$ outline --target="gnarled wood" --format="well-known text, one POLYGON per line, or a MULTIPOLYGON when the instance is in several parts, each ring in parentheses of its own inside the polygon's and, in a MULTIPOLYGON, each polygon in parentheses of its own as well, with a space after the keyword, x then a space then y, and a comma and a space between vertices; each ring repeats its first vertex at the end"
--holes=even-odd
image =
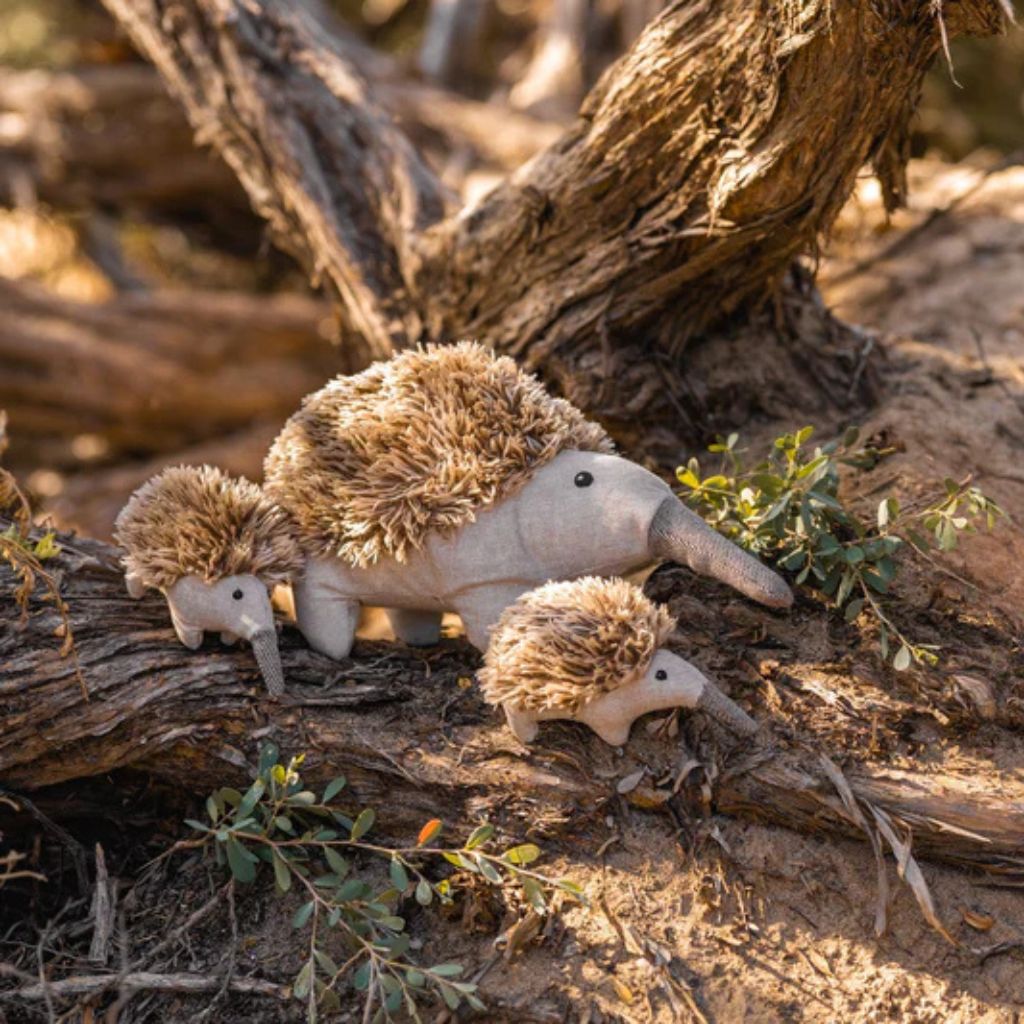
MULTIPOLYGON (((308 752, 304 773, 315 783, 345 772, 360 800, 379 806, 392 827, 416 827, 429 817, 469 820, 481 814, 527 819, 533 828, 554 828, 572 815, 575 825, 615 797, 615 754, 579 725, 552 726, 544 741, 526 750, 511 738, 499 716, 457 680, 472 675, 478 656, 459 641, 419 652, 396 645, 360 643, 354 658, 338 664, 311 652, 289 628, 281 643, 288 687, 282 703, 269 702, 249 650, 227 648, 210 639, 199 652, 188 651, 175 641, 163 600, 154 594, 135 603, 125 593, 114 549, 99 542, 63 538, 64 552, 47 567, 59 570, 90 700, 84 701, 69 660, 60 658, 53 632, 59 621, 51 605, 34 601, 24 626, 12 601, 0 601, 0 784, 11 789, 32 790, 133 765, 196 791, 246 779, 261 740, 271 738, 287 753, 308 752)), ((846 776, 857 798, 911 827, 915 852, 998 874, 1024 871, 1024 794, 1017 779, 986 793, 968 779, 893 771, 865 765, 847 765, 846 776)), ((715 784, 714 798, 720 811, 780 821, 792 828, 863 837, 813 754, 775 751, 765 740, 763 748, 733 764, 715 784)), ((630 746, 652 756, 659 741, 636 728, 630 746)), ((11 591, 11 570, 0 567, 0 593, 11 591)))
POLYGON ((304 11, 265 0, 104 0, 183 103, 200 139, 215 143, 283 245, 335 285, 346 321, 373 356, 424 340, 477 336, 551 374, 599 379, 608 388, 583 387, 578 394, 600 399, 602 411, 628 411, 652 398, 667 379, 686 378, 678 358, 688 341, 763 306, 797 255, 808 252, 833 220, 865 162, 874 164, 890 206, 902 199, 907 130, 924 73, 941 46, 942 33, 997 32, 1004 26, 1008 7, 1000 0, 842 2, 819 0, 675 0, 638 38, 629 52, 606 72, 566 134, 477 205, 452 217, 443 189, 384 112, 347 41, 326 39, 304 11))

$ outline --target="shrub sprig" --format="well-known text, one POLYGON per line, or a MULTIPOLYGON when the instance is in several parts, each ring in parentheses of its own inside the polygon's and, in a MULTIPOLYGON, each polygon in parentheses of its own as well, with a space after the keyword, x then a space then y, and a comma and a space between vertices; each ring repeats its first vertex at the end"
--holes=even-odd
POLYGON ((865 519, 839 497, 841 466, 869 469, 894 450, 858 445, 859 431, 852 427, 840 438, 808 450, 812 426, 776 438, 767 456, 751 466, 735 432, 708 447, 721 460, 718 472, 703 478, 696 458, 677 470, 678 481, 687 489, 686 500, 723 534, 784 572, 798 585, 808 586, 851 622, 864 612, 878 621, 881 655, 899 672, 914 662, 935 665, 938 658, 936 645, 914 642, 892 622, 886 601, 906 550, 911 549, 932 562, 932 551, 948 552, 956 548, 960 533, 973 531, 982 520, 990 529, 1003 513, 997 504, 967 481, 944 480, 942 493, 928 503, 903 507, 894 495, 881 498, 873 520, 865 519))

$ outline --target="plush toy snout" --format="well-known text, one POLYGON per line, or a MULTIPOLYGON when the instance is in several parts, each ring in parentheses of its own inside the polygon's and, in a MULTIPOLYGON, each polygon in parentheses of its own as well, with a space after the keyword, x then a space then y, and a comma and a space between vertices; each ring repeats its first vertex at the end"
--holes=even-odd
POLYGON ((200 646, 206 631, 219 632, 223 640, 230 643, 240 637, 251 643, 263 678, 271 695, 278 696, 284 691, 284 681, 270 596, 265 585, 253 575, 237 575, 224 578, 214 583, 207 583, 197 576, 184 576, 168 588, 166 595, 174 627, 181 642, 192 650, 200 646))

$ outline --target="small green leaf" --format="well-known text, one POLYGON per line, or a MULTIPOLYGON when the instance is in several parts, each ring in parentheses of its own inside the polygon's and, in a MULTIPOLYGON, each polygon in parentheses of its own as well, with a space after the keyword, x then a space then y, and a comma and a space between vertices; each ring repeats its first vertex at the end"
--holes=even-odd
POLYGON ((326 974, 331 977, 336 974, 338 969, 336 964, 330 956, 321 950, 314 949, 313 954, 317 963, 326 974))
POLYGON ((371 808, 365 808, 360 813, 353 824, 350 835, 352 840, 357 840, 367 833, 372 826, 375 820, 375 811, 371 808))
POLYGON ((272 860, 276 884, 279 891, 286 892, 290 889, 292 881, 291 873, 286 863, 277 851, 273 850, 273 858, 272 860))
POLYGON ((226 842, 226 850, 229 867, 234 878, 241 883, 250 883, 255 879, 256 871, 254 860, 249 858, 240 843, 233 837, 229 837, 226 842))
POLYGON ((531 905, 540 913, 544 913, 547 909, 543 889, 539 882, 535 879, 530 877, 522 877, 522 883, 523 891, 531 905))
POLYGON ((311 986, 313 974, 313 962, 310 960, 305 963, 297 976, 293 985, 293 993, 296 998, 300 1000, 304 1000, 308 997, 311 986))
POLYGON ((483 824, 476 828, 470 836, 465 845, 465 850, 473 850, 485 843, 494 833, 494 827, 489 824, 483 824))
POLYGON ((347 874, 350 868, 349 862, 333 848, 328 847, 323 850, 325 859, 334 873, 340 878, 344 878, 347 874))
POLYGON ((444 963, 429 968, 429 972, 440 977, 456 977, 462 974, 464 969, 462 964, 454 963, 444 963))
POLYGON ((338 776, 327 785, 324 791, 322 799, 322 803, 327 804, 346 786, 346 778, 343 776, 338 776))
POLYGON ((415 894, 415 898, 418 903, 423 906, 428 906, 432 902, 433 894, 432 888, 427 881, 421 879, 416 886, 415 894))
POLYGON ((248 817, 263 794, 265 790, 265 785, 262 779, 257 779, 250 787, 242 799, 237 810, 237 814, 240 819, 248 817))
POLYGON ((392 883, 399 892, 404 892, 409 883, 408 875, 402 862, 396 858, 392 858, 389 867, 389 872, 392 883))
POLYGON ((294 929, 300 929, 309 921, 314 909, 314 902, 311 900, 300 906, 293 916, 291 924, 294 929))
POLYGON ((908 646, 904 643, 900 648, 893 660, 893 666, 896 671, 904 671, 910 666, 912 658, 912 652, 908 646))
POLYGON ((490 882, 496 885, 500 885, 502 881, 502 877, 498 871, 490 861, 480 856, 477 861, 481 874, 490 882))
POLYGON ((523 844, 506 851, 502 858, 509 862, 509 863, 522 866, 530 864, 539 858, 541 854, 540 848, 533 844, 523 844))
POLYGON ((844 617, 846 622, 851 623, 857 618, 863 609, 865 603, 863 599, 856 599, 847 605, 844 612, 844 617))
POLYGON ((357 969, 353 977, 353 986, 358 991, 364 991, 368 988, 371 974, 371 965, 370 961, 366 961, 357 969))
POLYGON ((258 771, 261 776, 269 771, 279 761, 279 750, 275 743, 269 741, 261 746, 259 754, 259 764, 258 771))

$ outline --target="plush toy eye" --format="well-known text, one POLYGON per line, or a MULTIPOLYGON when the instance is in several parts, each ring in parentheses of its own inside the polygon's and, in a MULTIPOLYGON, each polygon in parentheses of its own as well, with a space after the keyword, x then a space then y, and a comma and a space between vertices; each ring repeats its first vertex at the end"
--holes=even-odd
POLYGON ((575 475, 574 482, 575 486, 579 488, 585 488, 590 486, 594 481, 593 475, 587 471, 582 471, 575 475))
POLYGON ((659 681, 663 681, 667 680, 668 675, 666 670, 662 669, 658 669, 655 674, 655 678, 659 681))
POLYGON ((244 595, 242 589, 235 589, 232 595, 233 599, 237 601, 242 599, 244 595))

